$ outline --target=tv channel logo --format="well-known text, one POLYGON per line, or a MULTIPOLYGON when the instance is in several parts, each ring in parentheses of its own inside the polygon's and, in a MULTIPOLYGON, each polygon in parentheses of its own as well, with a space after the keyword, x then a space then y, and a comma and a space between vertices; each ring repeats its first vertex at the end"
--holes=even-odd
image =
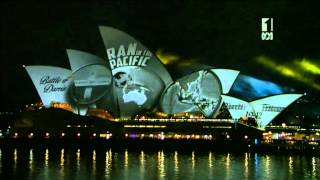
POLYGON ((261 39, 264 40, 273 40, 273 18, 261 18, 261 39))

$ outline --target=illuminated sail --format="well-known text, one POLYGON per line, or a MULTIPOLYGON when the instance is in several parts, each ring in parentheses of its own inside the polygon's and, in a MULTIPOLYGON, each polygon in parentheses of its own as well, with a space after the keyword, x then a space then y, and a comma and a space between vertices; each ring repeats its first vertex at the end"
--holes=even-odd
POLYGON ((184 112, 201 112, 205 117, 211 118, 214 116, 221 104, 221 86, 219 80, 213 72, 206 70, 202 70, 183 77, 171 85, 164 93, 160 101, 161 108, 164 112, 168 114, 172 114, 184 112))
POLYGON ((258 126, 262 128, 264 128, 278 115, 287 107, 302 96, 302 94, 279 94, 281 95, 276 95, 257 100, 250 102, 250 104, 254 109, 257 112, 261 112, 261 115, 258 120, 258 126))
POLYGON ((233 70, 227 69, 214 69, 210 70, 213 71, 218 77, 221 83, 222 87, 223 94, 225 94, 229 93, 230 90, 236 79, 240 72, 240 71, 233 70))
POLYGON ((116 29, 109 27, 101 26, 99 28, 106 50, 107 57, 112 73, 114 81, 113 86, 114 101, 117 105, 116 109, 112 109, 116 116, 123 118, 129 118, 144 110, 153 110, 155 107, 163 91, 172 81, 171 77, 161 62, 143 45, 132 37, 125 33, 116 29))
POLYGON ((52 102, 67 103, 71 104, 71 101, 68 95, 69 88, 72 81, 71 80, 71 74, 72 74, 70 70, 58 67, 46 66, 24 66, 27 71, 32 81, 35 86, 44 106, 50 106, 52 102))
POLYGON ((67 53, 69 60, 72 72, 72 79, 73 81, 71 89, 71 94, 72 98, 76 101, 79 107, 79 114, 84 115, 86 114, 88 108, 107 109, 114 109, 115 103, 114 103, 111 91, 112 79, 111 71, 107 62, 99 57, 86 52, 84 52, 77 50, 67 49, 67 53), (104 100, 109 99, 109 103, 104 100))
POLYGON ((287 107, 302 96, 302 94, 279 94, 281 95, 276 95, 249 102, 244 101, 240 99, 224 95, 223 95, 223 100, 227 107, 233 119, 239 119, 242 117, 252 117, 256 119, 258 127, 263 129, 278 115, 287 107))
POLYGON ((223 101, 228 109, 230 114, 231 114, 232 119, 238 120, 242 117, 252 117, 255 115, 254 110, 251 105, 247 102, 243 100, 233 97, 225 95, 222 95, 223 101))
MULTIPOLYGON (((129 118, 137 114, 142 111, 147 110, 152 110, 157 104, 159 98, 164 89, 165 86, 162 80, 155 74, 139 67, 134 67, 130 68, 119 68, 120 70, 114 76, 113 88, 113 92, 115 96, 115 101, 118 105, 117 113, 115 115, 122 118, 129 118)), ((116 112, 115 110, 112 111, 116 112)))
POLYGON ((172 81, 171 77, 170 75, 164 66, 152 52, 151 52, 143 45, 138 41, 129 35, 119 30, 110 27, 104 26, 100 26, 99 28, 106 50, 107 56, 113 75, 117 74, 117 68, 124 67, 128 67, 137 66, 147 70, 153 72, 158 75, 167 87, 172 81))
POLYGON ((95 64, 96 66, 98 64, 103 65, 109 68, 109 64, 103 59, 95 55, 85 52, 77 50, 72 49, 68 49, 66 50, 68 57, 69 61, 72 72, 75 72, 85 66, 91 65, 95 64))

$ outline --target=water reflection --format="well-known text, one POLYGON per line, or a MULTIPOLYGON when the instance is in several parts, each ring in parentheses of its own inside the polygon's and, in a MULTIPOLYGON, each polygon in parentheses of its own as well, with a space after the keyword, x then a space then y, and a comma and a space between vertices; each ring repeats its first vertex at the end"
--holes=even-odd
POLYGON ((270 158, 267 154, 265 157, 265 164, 266 178, 269 178, 270 176, 270 158))
POLYGON ((212 170, 213 166, 212 159, 212 152, 209 152, 208 161, 208 167, 209 171, 208 169, 209 172, 208 173, 209 177, 212 177, 212 170))
POLYGON ((76 162, 77 172, 79 172, 80 168, 80 149, 77 149, 76 156, 76 162))
POLYGON ((92 166, 93 176, 97 175, 96 174, 96 150, 93 150, 92 161, 92 166))
POLYGON ((129 159, 128 150, 126 149, 124 153, 124 178, 125 180, 129 179, 129 175, 128 177, 129 171, 128 172, 129 159))
POLYGON ((11 179, 20 179, 21 176, 31 179, 320 179, 319 170, 319 166, 320 158, 315 156, 299 155, 279 155, 251 153, 236 154, 228 153, 223 154, 214 152, 185 152, 171 151, 173 152, 160 151, 152 152, 144 150, 133 152, 128 150, 94 149, 68 149, 64 148, 30 149, 23 148, 3 149, 0 149, 0 179, 7 179, 5 177, 13 177, 11 179))
POLYGON ((60 173, 63 178, 65 175, 64 171, 65 173, 65 166, 64 168, 65 162, 64 153, 64 149, 61 149, 60 156, 60 173))
POLYGON ((226 158, 225 164, 226 174, 226 179, 230 179, 230 153, 227 153, 226 158))
POLYGON ((179 175, 179 164, 178 153, 176 150, 174 153, 174 169, 175 177, 178 177, 179 175))
POLYGON ((17 150, 15 147, 14 151, 14 155, 13 153, 14 158, 13 156, 14 162, 14 167, 13 171, 16 172, 17 164, 17 150))
POLYGON ((245 153, 244 164, 244 175, 245 179, 248 179, 249 175, 249 158, 250 154, 249 153, 245 153))
POLYGON ((49 159, 49 151, 47 148, 45 151, 45 167, 49 166, 48 165, 49 159))
POLYGON ((293 160, 292 156, 289 156, 288 166, 289 172, 289 176, 292 177, 293 173, 293 160))
POLYGON ((29 168, 32 174, 33 170, 33 149, 30 149, 29 152, 29 168))
POLYGON ((312 157, 312 175, 315 176, 316 176, 317 172, 315 171, 317 171, 317 167, 316 158, 314 157, 312 157))
POLYGON ((45 151, 45 157, 44 166, 45 164, 44 171, 44 179, 49 179, 49 171, 48 173, 49 169, 48 167, 49 161, 49 151, 47 148, 45 151))
POLYGON ((159 178, 161 179, 165 179, 166 174, 165 170, 164 157, 165 159, 164 155, 164 152, 162 151, 158 151, 158 162, 159 178))
POLYGON ((110 178, 111 170, 112 159, 112 155, 111 148, 108 152, 107 150, 105 154, 106 155, 105 162, 105 178, 109 179, 110 178))
POLYGON ((145 160, 146 162, 145 157, 144 151, 141 151, 139 158, 140 162, 140 174, 144 175, 145 173, 145 160))

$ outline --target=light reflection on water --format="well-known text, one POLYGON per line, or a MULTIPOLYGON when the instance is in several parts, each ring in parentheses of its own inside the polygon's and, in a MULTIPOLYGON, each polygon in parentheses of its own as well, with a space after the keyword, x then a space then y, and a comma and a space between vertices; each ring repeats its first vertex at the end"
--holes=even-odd
POLYGON ((174 153, 174 171, 175 177, 179 177, 179 160, 178 153, 176 150, 174 153))
POLYGON ((100 149, 73 149, 59 148, 51 149, 29 149, 15 148, 13 149, 0 149, 0 179, 18 179, 22 177, 30 179, 320 179, 320 157, 301 155, 279 155, 252 153, 242 153, 238 154, 210 152, 187 152, 171 151, 167 152, 162 150, 156 151, 149 151, 143 150, 139 151, 100 149))
POLYGON ((110 177, 110 175, 112 167, 111 168, 112 162, 112 153, 111 148, 110 150, 106 151, 105 156, 106 154, 105 163, 105 178, 109 179, 110 177))
POLYGON ((249 162, 250 154, 249 153, 245 153, 244 164, 244 178, 247 179, 249 178, 249 162))

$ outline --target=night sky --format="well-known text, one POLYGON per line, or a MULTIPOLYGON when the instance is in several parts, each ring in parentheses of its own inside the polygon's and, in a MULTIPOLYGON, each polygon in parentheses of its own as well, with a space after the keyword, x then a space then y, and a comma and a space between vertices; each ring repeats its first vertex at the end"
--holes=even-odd
POLYGON ((9 2, 0 2, 1 34, 0 38, 1 46, 1 90, 2 110, 13 110, 40 100, 31 81, 22 65, 49 65, 70 68, 65 49, 79 49, 106 58, 103 43, 98 30, 99 25, 111 26, 126 32, 141 42, 153 52, 159 52, 163 55, 173 55, 177 58, 166 65, 173 77, 180 77, 179 72, 187 71, 196 65, 239 70, 244 75, 275 83, 280 86, 292 89, 298 93, 308 93, 308 102, 311 101, 312 106, 318 106, 320 93, 320 15, 317 4, 299 4, 288 1, 257 3, 248 2, 240 3, 222 1, 215 3, 208 1, 177 1, 170 3, 134 3, 130 1, 100 1, 84 3, 38 3, 32 2, 15 3, 9 2), (274 41, 262 41, 260 37, 261 17, 274 17, 274 41))

